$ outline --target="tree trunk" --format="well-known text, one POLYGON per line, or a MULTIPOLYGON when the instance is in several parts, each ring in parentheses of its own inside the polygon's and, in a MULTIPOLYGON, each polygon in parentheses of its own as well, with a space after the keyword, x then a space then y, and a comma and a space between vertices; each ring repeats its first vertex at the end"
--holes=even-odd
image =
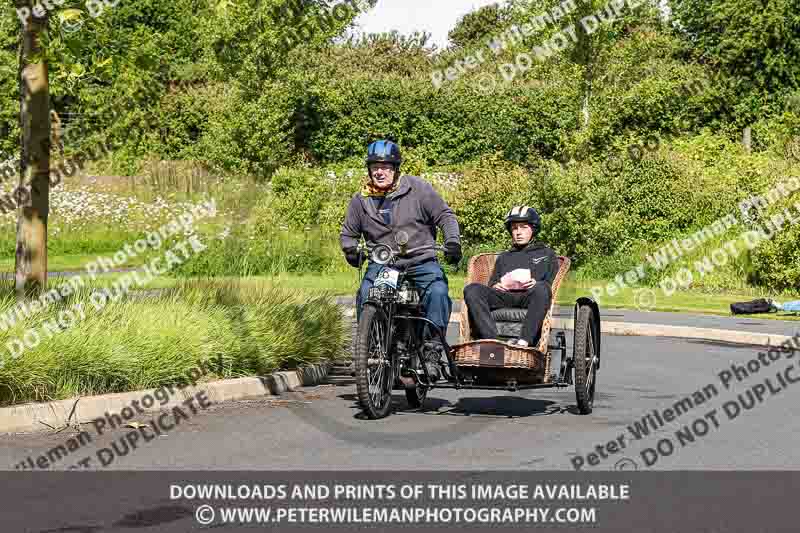
POLYGON ((581 104, 581 115, 583 115, 583 129, 589 128, 589 91, 584 91, 583 96, 583 101, 581 104))
POLYGON ((590 110, 589 108, 591 96, 591 80, 584 80, 584 92, 582 100, 581 112, 582 114, 582 127, 584 130, 589 127, 590 119, 590 110))
POLYGON ((598 51, 591 35, 580 21, 592 14, 593 1, 586 1, 573 13, 572 18, 574 26, 577 30, 577 44, 570 53, 573 61, 582 67, 582 89, 579 124, 582 131, 587 130, 591 121, 590 105, 592 97, 598 51))
MULTIPOLYGON (((15 276, 17 297, 21 298, 30 293, 35 294, 45 289, 47 278, 47 223, 49 211, 49 173, 50 131, 48 70, 46 61, 42 56, 41 40, 47 28, 47 15, 40 19, 31 14, 21 31, 20 61, 20 122, 22 134, 18 197, 19 205, 18 210, 15 276)), ((26 7, 33 13, 36 0, 23 0, 17 3, 21 7, 26 7)))
POLYGON ((751 127, 749 126, 744 128, 743 133, 743 144, 747 152, 750 153, 752 148, 752 142, 751 127))

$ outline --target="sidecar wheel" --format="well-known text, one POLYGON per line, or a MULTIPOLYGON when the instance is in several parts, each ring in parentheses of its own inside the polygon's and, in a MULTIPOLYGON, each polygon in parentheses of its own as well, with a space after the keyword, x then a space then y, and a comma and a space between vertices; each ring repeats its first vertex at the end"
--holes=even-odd
POLYGON ((595 388, 597 363, 596 364, 593 322, 594 318, 592 308, 586 305, 581 305, 578 309, 574 327, 573 361, 575 390, 578 409, 581 414, 588 414, 592 413, 595 388))
POLYGON ((388 319, 383 311, 375 305, 365 304, 363 308, 358 326, 354 352, 355 378, 359 402, 366 416, 370 419, 380 419, 389 415, 392 407, 392 390, 394 383, 393 366, 387 343, 387 334, 389 330, 389 324, 388 319))

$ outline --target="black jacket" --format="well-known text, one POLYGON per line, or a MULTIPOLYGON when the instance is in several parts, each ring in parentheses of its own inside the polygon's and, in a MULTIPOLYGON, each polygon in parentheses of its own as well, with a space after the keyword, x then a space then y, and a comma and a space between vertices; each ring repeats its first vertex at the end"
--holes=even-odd
POLYGON ((551 286, 559 270, 559 262, 558 257, 554 251, 541 242, 532 242, 523 248, 519 249, 515 247, 499 255, 496 261, 494 271, 489 281, 489 286, 494 286, 507 273, 517 269, 529 268, 531 272, 531 277, 538 282, 544 282, 551 286))

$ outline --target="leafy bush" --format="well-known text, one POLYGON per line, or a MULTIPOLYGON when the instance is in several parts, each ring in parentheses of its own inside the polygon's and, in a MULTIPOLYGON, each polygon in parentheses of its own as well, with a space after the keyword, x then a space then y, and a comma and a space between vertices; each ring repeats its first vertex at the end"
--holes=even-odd
POLYGON ((563 169, 551 163, 542 183, 537 203, 543 213, 543 224, 542 239, 556 249, 560 254, 570 256, 576 268, 587 261, 609 255, 625 247, 636 221, 633 217, 627 217, 618 204, 618 180, 614 180, 598 165, 590 163, 571 168, 563 169))
POLYGON ((795 226, 780 233, 772 239, 763 243, 751 253, 752 261, 752 273, 750 281, 776 291, 789 291, 800 292, 800 227, 795 226))
POLYGON ((800 292, 800 223, 796 222, 800 215, 800 192, 796 191, 786 198, 772 205, 769 209, 759 213, 756 228, 760 231, 764 231, 762 240, 751 252, 752 268, 750 272, 749 281, 776 291, 791 291, 800 292), (769 223, 777 216, 786 219, 788 214, 789 219, 794 218, 794 222, 788 220, 781 226, 780 231, 775 231, 774 225, 769 223))
POLYGON ((447 164, 467 161, 500 149, 506 159, 523 162, 530 152, 552 153, 558 143, 560 129, 574 120, 577 115, 573 110, 575 95, 552 88, 539 89, 511 85, 501 86, 497 93, 486 94, 469 82, 454 83, 437 90, 428 78, 415 79, 387 78, 331 80, 317 88, 318 103, 315 111, 319 128, 312 134, 309 148, 315 159, 322 161, 337 161, 362 154, 367 143, 381 137, 393 138, 405 148, 417 148, 429 164, 447 164))
POLYGON ((512 205, 530 203, 532 179, 524 170, 504 160, 499 155, 484 158, 474 164, 467 166, 459 180, 457 189, 450 195, 449 202, 458 219, 464 246, 481 245, 495 247, 506 247, 509 241, 504 226, 504 217, 512 205))

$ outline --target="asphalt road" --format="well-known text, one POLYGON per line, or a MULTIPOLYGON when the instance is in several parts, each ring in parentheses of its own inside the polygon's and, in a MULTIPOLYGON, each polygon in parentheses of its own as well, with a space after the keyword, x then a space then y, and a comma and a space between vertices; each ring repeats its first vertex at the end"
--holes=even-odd
MULTIPOLYGON (((167 434, 139 446, 122 457, 117 453, 107 469, 263 470, 414 469, 509 469, 513 470, 572 469, 577 454, 587 463, 596 446, 603 445, 604 458, 598 453, 594 466, 585 465, 585 470, 641 469, 799 469, 800 451, 796 445, 800 422, 796 414, 800 386, 785 379, 800 379, 799 357, 778 359, 726 390, 717 375, 735 363, 744 364, 758 355, 757 349, 678 339, 605 336, 594 413, 584 416, 576 414, 573 389, 510 392, 433 390, 429 395, 426 411, 410 411, 401 392, 397 390, 395 415, 379 421, 362 420, 354 400, 354 387, 351 380, 309 388, 280 398, 262 398, 216 405, 185 420, 167 434), (661 412, 702 389, 708 392, 690 408, 679 410, 674 421, 638 440, 628 428, 655 409, 661 412), (730 420, 722 405, 762 383, 762 401, 730 420), (660 439, 665 455, 648 468, 640 452, 646 448, 656 448, 660 439), (674 433, 685 425, 691 429, 694 443, 674 433), (608 446, 609 441, 624 442, 625 448, 608 446), (771 379, 772 394, 764 382, 771 379)), ((68 429, 57 434, 0 435, 0 466, 10 469, 30 455, 35 458, 62 443, 71 435, 68 429)), ((131 429, 118 429, 98 437, 88 425, 93 440, 56 463, 52 469, 64 469, 110 445, 131 429)))

